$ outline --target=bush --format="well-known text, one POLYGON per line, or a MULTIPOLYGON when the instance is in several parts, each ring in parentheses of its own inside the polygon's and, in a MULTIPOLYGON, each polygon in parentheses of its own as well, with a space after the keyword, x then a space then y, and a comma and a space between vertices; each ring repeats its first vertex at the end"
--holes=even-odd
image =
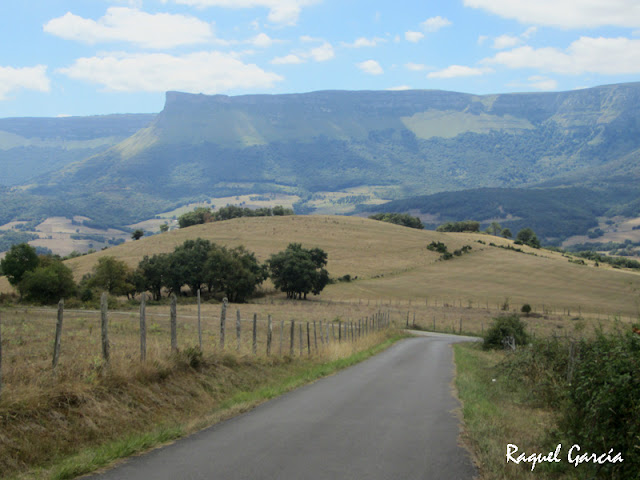
POLYGON ((608 463, 604 465, 583 464, 582 467, 598 478, 628 479, 637 478, 640 471, 640 457, 637 453, 640 442, 640 345, 640 336, 631 332, 607 335, 600 333, 592 340, 582 340, 578 345, 578 358, 569 388, 568 400, 562 412, 561 429, 568 440, 591 452, 607 452, 613 448, 612 456, 621 451, 624 463, 608 463))
POLYGON ((525 325, 518 315, 512 315, 494 318, 491 326, 487 331, 484 337, 483 349, 490 349, 503 348, 503 340, 510 336, 514 337, 516 345, 526 345, 529 341, 529 337, 525 329, 525 325))
POLYGON ((532 311, 532 307, 528 304, 524 304, 521 309, 521 312, 528 316, 531 311, 532 311))

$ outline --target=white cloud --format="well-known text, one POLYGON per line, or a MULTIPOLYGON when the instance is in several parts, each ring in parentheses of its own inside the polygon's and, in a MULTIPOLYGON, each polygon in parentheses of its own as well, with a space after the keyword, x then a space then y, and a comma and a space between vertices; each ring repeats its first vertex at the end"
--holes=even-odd
MULTIPOLYGON (((295 25, 303 8, 320 2, 322 0, 171 0, 175 3, 199 7, 247 8, 253 8, 260 7, 269 9, 268 20, 273 23, 287 25, 295 25)), ((166 3, 169 0, 162 0, 166 3)))
POLYGON ((320 42, 321 42, 325 41, 321 38, 305 35, 299 37, 300 41, 304 43, 309 43, 320 42))
POLYGON ((59 72, 71 78, 101 85, 108 91, 131 92, 162 92, 173 90, 195 93, 214 94, 235 89, 269 88, 284 79, 277 74, 265 71, 253 64, 246 64, 231 55, 221 52, 213 51, 194 53, 182 56, 174 56, 166 54, 131 54, 123 53, 77 59, 71 67, 59 69, 59 72))
POLYGON ((492 48, 496 49, 500 49, 500 50, 513 47, 521 43, 520 38, 513 36, 505 34, 494 38, 492 48))
POLYGON ((413 89, 409 86, 405 85, 401 85, 401 86, 390 87, 385 90, 392 91, 404 91, 413 89))
POLYGON ((531 26, 533 27, 529 27, 526 31, 521 34, 521 37, 525 39, 529 39, 530 38, 536 34, 538 29, 536 26, 531 26))
POLYGON ((558 84, 556 80, 547 77, 541 76, 532 76, 528 78, 529 82, 529 86, 536 89, 541 90, 549 91, 550 90, 555 90, 558 88, 558 84))
POLYGON ((355 64, 359 69, 364 72, 371 75, 380 75, 384 73, 384 70, 378 62, 374 60, 368 60, 363 62, 355 64))
POLYGON ((610 75, 619 74, 640 74, 640 40, 634 40, 622 37, 616 38, 600 38, 582 37, 575 41, 564 51, 551 47, 536 49, 529 46, 524 46, 508 51, 498 53, 494 57, 483 60, 484 64, 496 64, 516 69, 520 68, 535 69, 563 74, 574 74, 593 73, 610 75))
POLYGON ((435 16, 437 17, 432 17, 421 23, 421 26, 425 32, 436 32, 442 28, 449 26, 452 24, 449 20, 440 16, 435 16))
POLYGON ((505 18, 514 19, 526 24, 544 25, 565 28, 574 28, 608 26, 614 26, 635 28, 640 27, 640 2, 635 0, 497 0, 464 0, 464 6, 483 9, 505 18))
POLYGON ((264 33, 261 33, 256 36, 252 38, 249 42, 256 47, 261 48, 267 48, 273 45, 274 40, 264 33))
POLYGON ((382 43, 386 43, 387 40, 377 37, 369 39, 365 37, 361 37, 357 39, 352 43, 342 43, 346 47, 352 48, 375 47, 382 43))
POLYGON ((297 55, 291 54, 281 57, 277 57, 270 61, 272 64, 277 65, 298 64, 305 63, 305 60, 297 55))
POLYGON ((477 44, 480 45, 482 45, 490 38, 486 35, 479 35, 477 40, 477 44))
POLYGON ((428 65, 409 62, 405 64, 405 68, 406 68, 411 71, 425 71, 431 69, 428 65))
POLYGON ((33 67, 24 67, 20 68, 8 67, 0 67, 0 100, 4 100, 12 92, 23 89, 44 92, 50 92, 50 81, 46 73, 47 67, 43 65, 38 65, 33 67))
POLYGON ((479 76, 493 71, 487 68, 477 68, 465 66, 457 65, 452 65, 444 69, 436 72, 432 72, 427 75, 427 78, 447 79, 460 77, 479 76))
POLYGON ((316 61, 321 62, 330 60, 335 57, 335 53, 332 45, 328 42, 324 42, 321 46, 314 48, 310 51, 308 55, 316 61))
POLYGON ((309 59, 318 62, 322 62, 330 60, 335 57, 335 52, 333 46, 328 42, 324 41, 321 39, 313 39, 310 37, 304 37, 308 39, 302 41, 311 42, 315 42, 320 41, 324 43, 314 48, 307 50, 300 50, 294 51, 288 55, 274 58, 270 63, 278 65, 306 63, 309 59))
POLYGON ((406 32, 405 33, 405 39, 410 42, 415 43, 419 42, 420 40, 424 38, 424 34, 420 32, 414 31, 408 31, 406 32))
POLYGON ((69 12, 63 16, 51 20, 43 26, 44 31, 62 38, 89 44, 104 42, 129 42, 147 48, 166 48, 214 41, 214 36, 210 25, 194 17, 188 16, 161 13, 157 14, 149 14, 136 9, 125 7, 110 7, 104 16, 97 21, 80 17, 69 12))

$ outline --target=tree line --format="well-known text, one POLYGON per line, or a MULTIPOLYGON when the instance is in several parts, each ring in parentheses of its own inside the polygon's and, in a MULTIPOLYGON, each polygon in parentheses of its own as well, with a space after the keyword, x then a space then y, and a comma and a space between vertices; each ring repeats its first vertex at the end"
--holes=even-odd
POLYGON ((176 246, 173 252, 144 256, 136 268, 132 268, 122 261, 110 256, 99 258, 91 273, 85 275, 77 285, 74 280, 72 272, 59 256, 47 255, 37 255, 35 249, 27 244, 14 245, 0 263, 0 267, 10 282, 18 291, 23 301, 45 304, 55 303, 61 298, 75 297, 84 302, 90 302, 98 297, 97 292, 105 291, 112 295, 132 298, 144 292, 150 292, 154 300, 159 301, 165 295, 195 295, 199 289, 211 297, 226 297, 232 302, 244 302, 256 293, 257 288, 269 277, 277 289, 293 299, 306 299, 309 292, 317 296, 330 281, 326 266, 329 256, 320 248, 304 248, 298 243, 292 243, 284 250, 272 255, 265 263, 260 263, 254 254, 242 246, 230 248, 213 243, 206 239, 198 238, 176 246))
POLYGON ((294 210, 280 206, 276 206, 272 208, 267 207, 255 209, 230 205, 213 212, 209 207, 199 207, 178 217, 178 223, 181 229, 194 225, 226 220, 243 217, 278 216, 283 216, 294 215, 294 210))

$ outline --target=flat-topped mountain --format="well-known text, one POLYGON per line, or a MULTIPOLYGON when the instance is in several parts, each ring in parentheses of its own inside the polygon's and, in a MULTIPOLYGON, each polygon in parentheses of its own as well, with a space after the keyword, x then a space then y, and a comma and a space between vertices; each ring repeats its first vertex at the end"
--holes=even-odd
MULTIPOLYGON (((64 198, 65 215, 83 215, 113 224, 124 224, 148 218, 160 212, 195 200, 245 194, 292 193, 299 196, 298 211, 310 212, 313 196, 360 186, 379 198, 390 200, 412 196, 485 187, 580 186, 606 190, 612 181, 629 198, 629 189, 635 191, 638 175, 636 159, 640 150, 640 83, 605 86, 568 92, 479 95, 439 91, 330 91, 286 95, 210 96, 168 92, 165 108, 150 124, 108 150, 35 179, 28 188, 5 192, 3 200, 17 194, 28 204, 40 204, 26 214, 49 215, 48 206, 60 206, 57 200, 64 198)), ((0 206, 0 221, 11 221, 13 213, 0 206)))

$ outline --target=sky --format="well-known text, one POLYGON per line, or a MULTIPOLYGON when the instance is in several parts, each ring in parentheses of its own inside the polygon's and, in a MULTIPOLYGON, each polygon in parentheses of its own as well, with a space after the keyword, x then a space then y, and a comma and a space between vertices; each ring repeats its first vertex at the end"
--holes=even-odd
POLYGON ((640 0, 366 0, 1 0, 0 7, 0 118, 34 116, 45 117, 159 112, 163 108, 165 91, 231 95, 297 93, 321 90, 377 90, 436 89, 478 94, 518 92, 561 91, 640 80, 640 0))

